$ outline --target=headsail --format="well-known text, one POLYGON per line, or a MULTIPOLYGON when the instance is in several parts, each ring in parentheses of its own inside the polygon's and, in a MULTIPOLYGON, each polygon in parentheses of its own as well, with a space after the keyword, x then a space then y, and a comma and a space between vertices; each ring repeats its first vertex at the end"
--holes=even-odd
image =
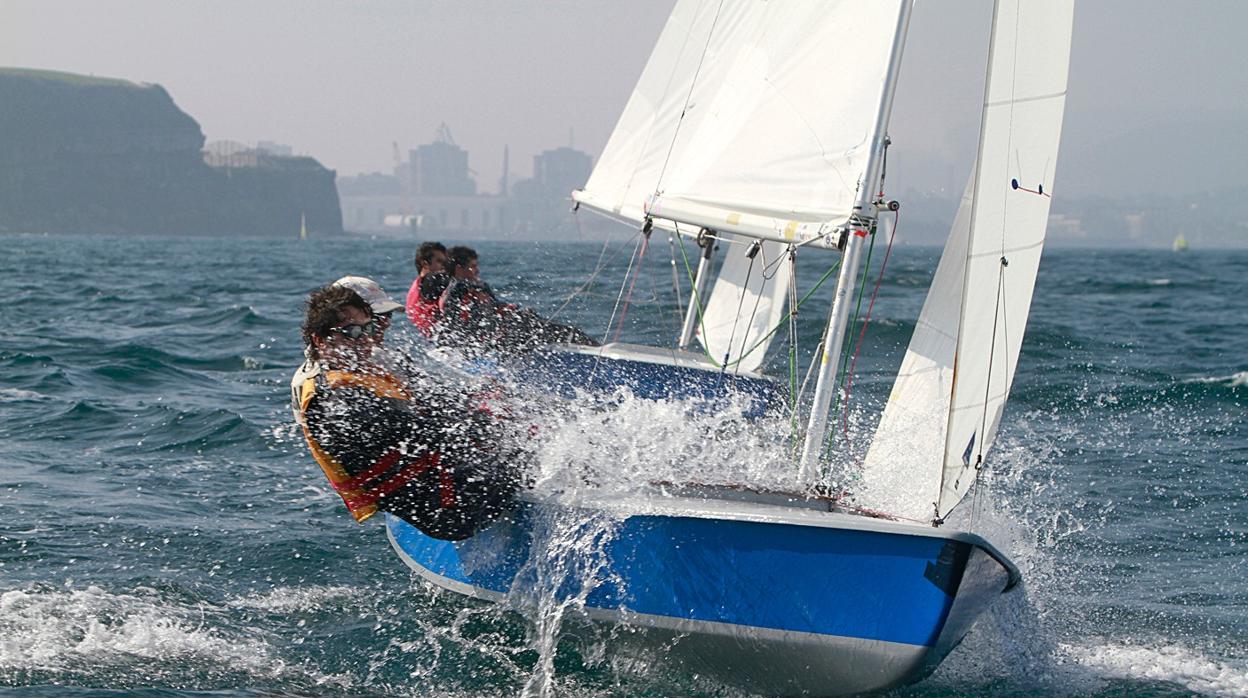
POLYGON ((932 514, 941 480, 940 454, 943 450, 953 388, 954 370, 974 186, 973 172, 964 193, 901 367, 864 462, 862 489, 868 504, 914 519, 932 514))
POLYGON ((758 0, 679 0, 624 111, 584 190, 574 194, 580 203, 636 222, 653 215, 720 231, 781 240, 802 240, 847 221, 870 157, 871 139, 902 0, 787 0, 781 3, 758 0))
POLYGON ((1012 382, 1021 346, 1045 234, 1065 101, 1074 0, 1030 4, 1021 0, 999 0, 995 11, 977 165, 972 178, 970 200, 964 202, 865 465, 867 480, 906 470, 918 486, 907 506, 910 515, 946 515, 974 484, 977 466, 992 443, 1012 382), (961 225, 968 225, 963 243, 961 225))

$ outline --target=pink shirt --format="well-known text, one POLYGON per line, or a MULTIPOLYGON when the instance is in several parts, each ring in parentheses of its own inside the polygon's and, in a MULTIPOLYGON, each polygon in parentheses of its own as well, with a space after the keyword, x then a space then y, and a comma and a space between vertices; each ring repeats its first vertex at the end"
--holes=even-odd
POLYGON ((439 306, 437 302, 426 302, 420 298, 420 288, 421 278, 417 277, 411 286, 406 297, 405 310, 409 319, 424 336, 431 337, 433 325, 439 313, 439 306))

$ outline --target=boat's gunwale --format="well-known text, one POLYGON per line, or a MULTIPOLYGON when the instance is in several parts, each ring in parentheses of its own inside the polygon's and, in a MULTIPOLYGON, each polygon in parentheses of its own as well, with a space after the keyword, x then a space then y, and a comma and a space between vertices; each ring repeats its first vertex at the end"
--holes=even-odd
POLYGON ((888 534, 922 536, 958 542, 981 548, 1005 569, 1010 578, 1003 592, 1008 592, 1021 581, 1021 573, 1011 560, 990 542, 978 534, 955 529, 948 529, 917 523, 876 518, 844 511, 833 511, 760 502, 686 496, 671 494, 639 500, 589 492, 573 494, 558 492, 543 496, 529 489, 520 495, 521 500, 536 504, 551 504, 568 507, 598 509, 623 516, 639 516, 654 515, 706 519, 718 519, 843 529, 888 534))

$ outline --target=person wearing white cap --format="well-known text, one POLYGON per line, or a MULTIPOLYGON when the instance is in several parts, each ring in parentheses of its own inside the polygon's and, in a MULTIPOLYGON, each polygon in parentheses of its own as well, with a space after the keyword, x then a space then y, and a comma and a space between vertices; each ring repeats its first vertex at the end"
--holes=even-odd
POLYGON ((521 447, 524 432, 479 404, 481 398, 456 385, 441 385, 432 380, 416 383, 389 366, 380 343, 375 307, 347 284, 336 284, 312 291, 307 302, 301 337, 319 366, 316 375, 305 378, 299 389, 296 419, 312 456, 354 520, 361 523, 381 512, 401 518, 429 536, 444 540, 463 540, 511 512, 526 456, 521 447))
POLYGON ((384 339, 384 333, 390 327, 392 312, 404 310, 405 306, 389 296, 377 282, 367 277, 349 275, 338 279, 331 285, 346 287, 356 292, 369 305, 378 324, 378 333, 375 340, 379 343, 384 339))
MULTIPOLYGON (((391 298, 377 282, 368 277, 349 275, 340 278, 330 285, 348 288, 357 293, 371 308, 375 327, 374 343, 380 345, 384 338, 385 333, 391 324, 391 316, 394 311, 404 309, 403 305, 391 298)), ((320 373, 320 363, 312 357, 309 347, 305 347, 305 360, 297 370, 291 380, 292 401, 291 406, 297 420, 301 419, 299 405, 299 394, 301 387, 308 378, 312 378, 320 373)))

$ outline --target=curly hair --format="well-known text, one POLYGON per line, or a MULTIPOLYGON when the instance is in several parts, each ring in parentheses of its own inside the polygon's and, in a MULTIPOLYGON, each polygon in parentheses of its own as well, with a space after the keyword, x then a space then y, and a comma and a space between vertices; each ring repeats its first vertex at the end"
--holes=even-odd
POLYGON ((342 309, 349 306, 354 307, 371 316, 372 312, 370 306, 354 291, 344 286, 328 285, 311 292, 306 302, 305 320, 302 326, 302 340, 315 359, 317 353, 312 341, 314 337, 326 338, 333 328, 342 321, 342 309))

